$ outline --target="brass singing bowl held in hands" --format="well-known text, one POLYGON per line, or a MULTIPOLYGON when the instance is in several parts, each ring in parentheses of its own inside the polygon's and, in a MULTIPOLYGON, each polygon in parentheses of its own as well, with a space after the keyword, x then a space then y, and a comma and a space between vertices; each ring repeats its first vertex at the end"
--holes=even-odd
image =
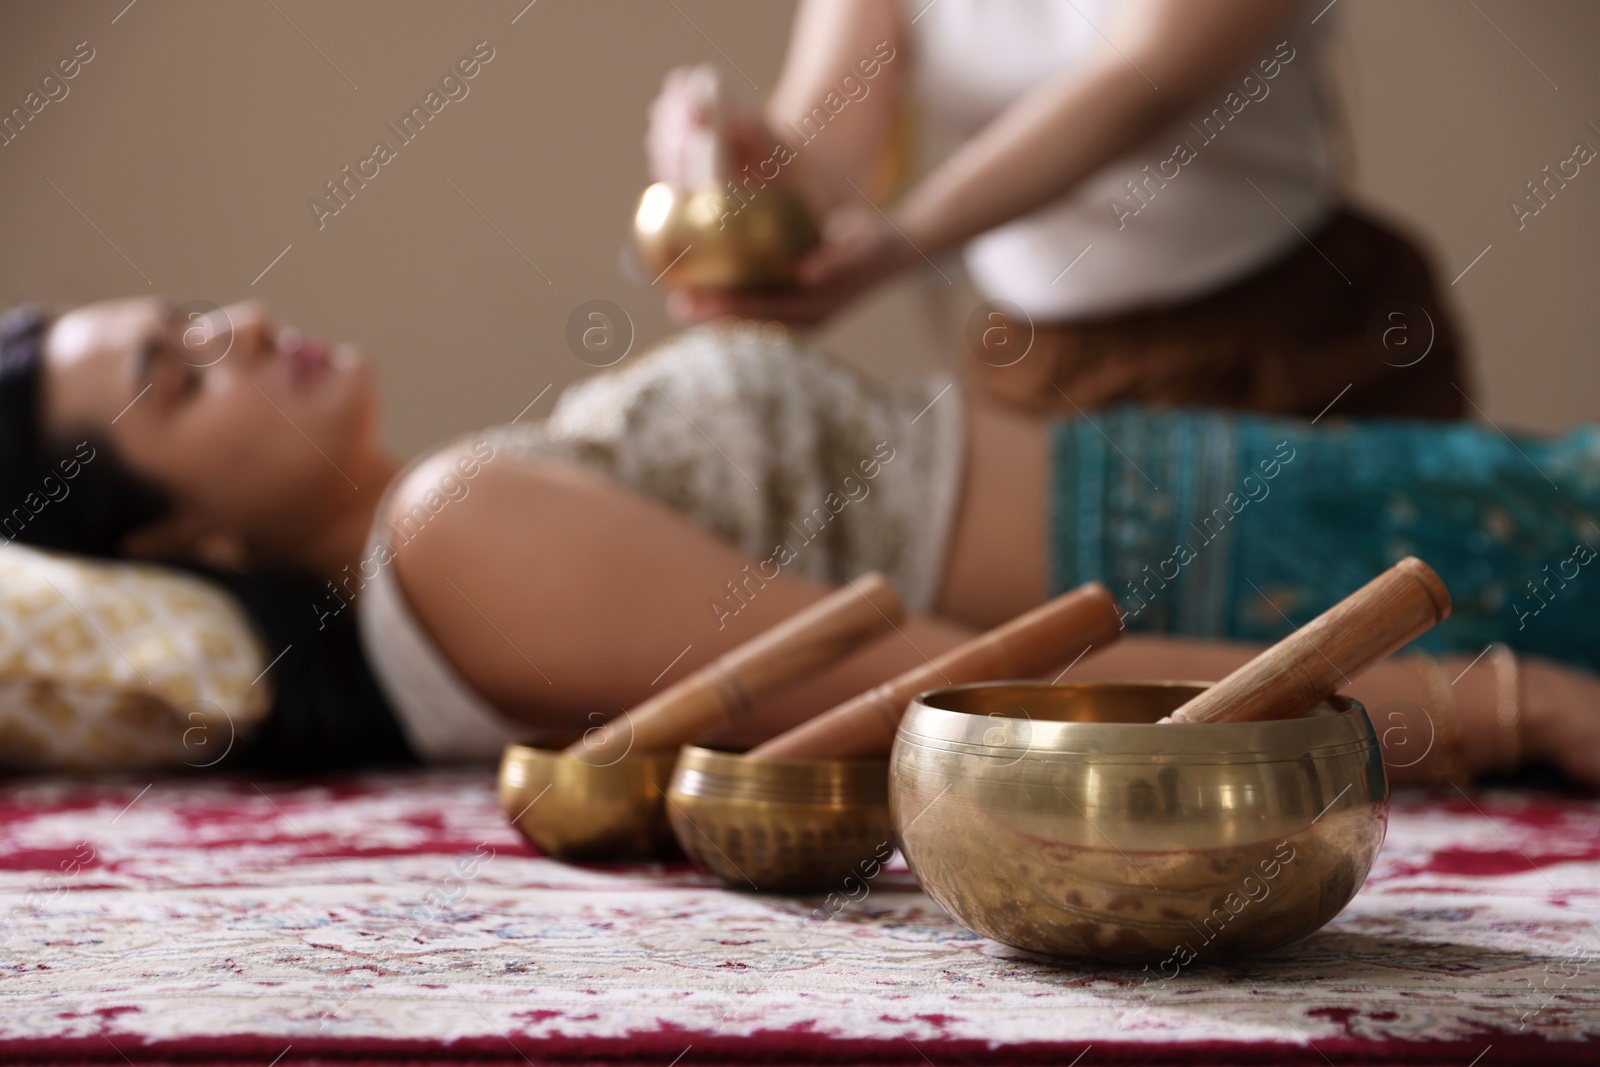
POLYGON ((1157 724, 1158 720, 1207 687, 1203 684, 1150 682, 1062 684, 1007 682, 950 687, 925 692, 913 701, 900 726, 891 759, 890 805, 902 852, 925 890, 960 922, 988 938, 1035 952, 1108 962, 1149 963, 1170 979, 1187 964, 1261 952, 1303 938, 1331 920, 1362 886, 1386 834, 1388 791, 1377 735, 1361 705, 1336 697, 1304 717, 1243 723, 1157 724))
POLYGON ((634 240, 647 274, 673 288, 725 290, 774 288, 792 284, 794 262, 819 241, 819 231, 807 207, 795 196, 775 187, 753 190, 744 200, 727 188, 714 187, 686 192, 665 183, 654 183, 643 192, 633 220, 634 240))
POLYGON ((603 763, 590 763, 581 755, 514 744, 506 747, 499 769, 498 796, 502 809, 518 831, 535 847, 549 856, 568 859, 645 859, 673 853, 675 846, 663 809, 662 798, 671 776, 675 752, 632 754, 603 763))
POLYGON ((682 750, 667 793, 667 814, 680 847, 697 864, 732 888, 793 892, 834 889, 870 878, 894 850, 888 806, 887 760, 756 761, 731 753, 690 746, 682 750))

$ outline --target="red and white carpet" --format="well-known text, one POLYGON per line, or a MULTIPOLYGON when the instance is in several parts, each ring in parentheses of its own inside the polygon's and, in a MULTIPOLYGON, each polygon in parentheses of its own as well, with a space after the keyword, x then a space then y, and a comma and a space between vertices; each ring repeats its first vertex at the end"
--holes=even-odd
POLYGON ((1140 1063, 1597 1063, 1600 1011, 1600 799, 1512 793, 1398 795, 1385 848, 1367 887, 1332 925, 1298 945, 1237 966, 1196 966, 1168 982, 1143 971, 1052 963, 970 935, 917 890, 903 866, 889 868, 864 899, 821 921, 818 900, 726 892, 685 866, 575 867, 532 856, 496 808, 488 772, 423 772, 314 783, 236 779, 80 781, 30 778, 0 786, 0 1060, 64 1063, 327 1062, 730 1063, 1069 1064, 1140 1063))

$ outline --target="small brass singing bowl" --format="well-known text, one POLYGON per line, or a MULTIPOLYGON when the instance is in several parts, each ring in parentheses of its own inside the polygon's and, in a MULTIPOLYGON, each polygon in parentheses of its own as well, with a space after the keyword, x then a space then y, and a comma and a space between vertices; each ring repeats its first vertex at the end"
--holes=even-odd
POLYGON ((555 858, 597 860, 654 858, 674 852, 675 844, 665 817, 663 799, 676 757, 674 752, 633 754, 610 763, 596 764, 566 752, 513 744, 506 747, 499 769, 498 794, 501 807, 516 829, 538 850, 555 858))
POLYGON ((1361 704, 1337 697, 1302 718, 1245 723, 1156 724, 1206 685, 1150 682, 1062 684, 1007 682, 941 688, 918 695, 900 724, 890 763, 890 807, 902 851, 924 890, 964 925, 987 938, 1038 953, 1108 962, 1149 964, 1169 978, 1189 964, 1263 952, 1305 937, 1331 920, 1361 888, 1385 836, 1389 793, 1377 736, 1361 704))
POLYGON ((647 274, 673 288, 724 290, 776 288, 792 284, 795 261, 819 241, 819 231, 807 207, 793 195, 772 187, 752 191, 744 200, 728 189, 715 187, 688 192, 658 182, 645 189, 635 213, 633 228, 636 245, 647 274))
POLYGON ((803 893, 844 887, 870 879, 895 850, 888 809, 887 760, 755 761, 736 754, 691 746, 682 750, 667 793, 667 814, 679 844, 692 861, 731 888, 803 893))

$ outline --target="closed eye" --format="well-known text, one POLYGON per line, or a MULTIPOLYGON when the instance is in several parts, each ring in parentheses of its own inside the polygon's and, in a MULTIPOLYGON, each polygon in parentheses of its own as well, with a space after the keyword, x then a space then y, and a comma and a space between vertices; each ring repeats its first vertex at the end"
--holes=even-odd
POLYGON ((186 359, 164 338, 158 336, 148 339, 141 348, 138 358, 136 386, 141 390, 149 388, 157 400, 177 400, 196 393, 201 385, 201 370, 186 359))

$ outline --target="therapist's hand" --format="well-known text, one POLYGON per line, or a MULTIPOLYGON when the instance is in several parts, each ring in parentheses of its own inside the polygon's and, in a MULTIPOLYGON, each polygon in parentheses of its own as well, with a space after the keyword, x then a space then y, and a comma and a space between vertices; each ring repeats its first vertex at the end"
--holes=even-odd
POLYGON ((789 289, 761 291, 678 290, 669 295, 668 311, 682 324, 727 317, 773 320, 802 325, 819 323, 922 258, 916 248, 877 210, 866 206, 842 209, 828 220, 821 243, 796 263, 797 284, 789 289))
POLYGON ((672 68, 664 77, 661 89, 649 107, 645 149, 651 180, 684 188, 720 183, 726 176, 699 174, 696 169, 709 161, 704 151, 704 138, 715 135, 712 126, 720 110, 720 132, 723 137, 724 162, 730 174, 740 174, 746 167, 755 168, 772 155, 778 139, 767 126, 758 105, 723 84, 715 66, 705 64, 672 68))

